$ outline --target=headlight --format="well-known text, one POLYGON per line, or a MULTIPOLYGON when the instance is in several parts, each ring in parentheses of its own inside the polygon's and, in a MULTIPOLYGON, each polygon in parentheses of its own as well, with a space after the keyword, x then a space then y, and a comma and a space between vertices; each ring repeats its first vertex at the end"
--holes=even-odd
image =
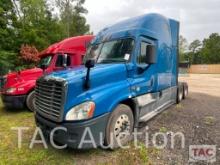
POLYGON ((93 113, 95 108, 95 103, 90 101, 86 102, 85 102, 72 108, 73 109, 70 109, 66 116, 66 120, 83 120, 88 119, 93 117, 93 113))
POLYGON ((11 87, 13 88, 8 88, 6 91, 6 93, 11 94, 15 92, 16 90, 16 88, 11 87))

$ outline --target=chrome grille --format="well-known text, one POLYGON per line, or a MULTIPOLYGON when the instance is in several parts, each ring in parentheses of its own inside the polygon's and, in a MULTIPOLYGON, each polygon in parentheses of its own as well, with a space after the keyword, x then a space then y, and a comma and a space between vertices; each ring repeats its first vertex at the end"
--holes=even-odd
POLYGON ((59 79, 51 79, 41 78, 37 80, 35 91, 36 95, 36 103, 35 101, 36 107, 36 111, 43 116, 54 121, 60 122, 61 120, 62 122, 64 107, 65 102, 66 84, 65 80, 59 79))

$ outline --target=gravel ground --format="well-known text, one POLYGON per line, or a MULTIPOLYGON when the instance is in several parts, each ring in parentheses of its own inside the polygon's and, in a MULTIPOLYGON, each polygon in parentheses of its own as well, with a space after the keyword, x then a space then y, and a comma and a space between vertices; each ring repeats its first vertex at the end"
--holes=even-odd
MULTIPOLYGON (((217 160, 213 164, 219 165, 220 163, 220 115, 220 75, 185 75, 179 77, 180 81, 184 81, 188 83, 189 87, 189 96, 179 104, 171 106, 171 107, 146 123, 143 124, 141 128, 139 128, 139 132, 146 133, 149 135, 149 148, 154 148, 153 151, 148 149, 147 153, 142 153, 142 151, 138 151, 139 155, 134 149, 126 150, 122 150, 118 152, 108 152, 102 151, 103 156, 95 156, 86 161, 80 158, 75 161, 79 164, 96 164, 100 162, 107 164, 138 164, 173 165, 180 165, 191 164, 189 161, 189 145, 217 145, 217 160), (159 132, 165 133, 169 134, 170 131, 175 133, 179 132, 183 133, 185 140, 184 148, 181 147, 181 139, 177 138, 173 149, 171 149, 169 139, 168 144, 164 149, 157 150, 153 147, 152 136, 159 132), (147 157, 147 163, 143 161, 144 157, 147 157), (146 126, 148 129, 146 132, 146 126), (137 159, 133 158, 137 156, 137 159)), ((139 137, 139 141, 143 144, 147 141, 144 135, 139 137)), ((207 164, 207 162, 198 162, 193 164, 199 164, 197 165, 207 164)), ((158 139, 157 142, 162 142, 162 139, 158 139)))
MULTIPOLYGON (((153 134, 156 132, 161 131, 166 132, 170 131, 175 132, 182 132, 185 136, 185 147, 186 148, 182 149, 180 143, 176 145, 174 149, 167 147, 160 152, 160 154, 155 160, 155 164, 189 164, 188 160, 189 158, 189 145, 217 145, 217 161, 213 164, 220 165, 220 75, 192 75, 194 74, 180 77, 180 81, 186 81, 189 86, 189 95, 187 99, 182 101, 180 105, 175 105, 165 111, 147 123, 145 123, 149 128, 149 134, 153 134)), ((196 164, 208 164, 203 162, 199 162, 196 164)))

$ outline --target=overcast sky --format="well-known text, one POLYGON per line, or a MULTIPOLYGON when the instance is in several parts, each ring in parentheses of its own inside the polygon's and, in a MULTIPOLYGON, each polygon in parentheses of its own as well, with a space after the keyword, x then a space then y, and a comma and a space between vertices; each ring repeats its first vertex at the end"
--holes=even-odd
POLYGON ((147 13, 159 13, 171 18, 173 18, 180 21, 181 25, 180 33, 190 42, 195 39, 203 40, 206 36, 207 38, 211 33, 216 32, 220 33, 220 0, 86 0, 85 6, 89 12, 86 16, 87 20, 91 27, 91 31, 92 31, 96 34, 100 30, 106 26, 113 24, 121 20, 140 15, 147 13))

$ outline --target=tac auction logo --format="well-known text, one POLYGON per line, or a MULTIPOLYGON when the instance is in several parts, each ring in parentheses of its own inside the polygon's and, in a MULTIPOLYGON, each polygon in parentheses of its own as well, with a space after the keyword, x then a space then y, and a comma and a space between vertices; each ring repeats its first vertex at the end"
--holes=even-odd
POLYGON ((216 162, 216 145, 192 145, 190 146, 189 147, 189 160, 190 162, 194 162, 203 161, 211 163, 216 162))

